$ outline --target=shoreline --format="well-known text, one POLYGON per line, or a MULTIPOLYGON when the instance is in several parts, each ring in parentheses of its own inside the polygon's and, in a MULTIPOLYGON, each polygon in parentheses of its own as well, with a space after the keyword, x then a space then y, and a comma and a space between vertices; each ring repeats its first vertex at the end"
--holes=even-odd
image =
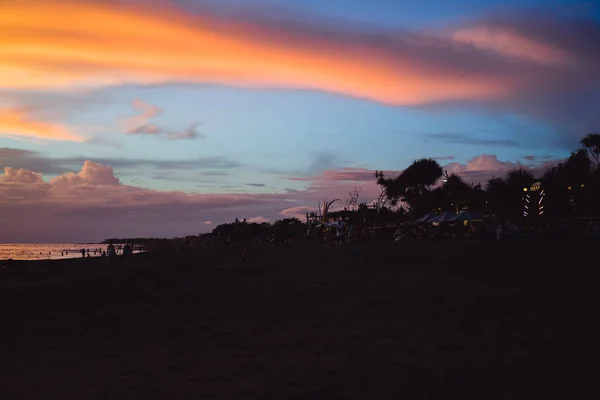
POLYGON ((247 271, 255 270, 262 262, 272 265, 316 262, 331 265, 336 264, 335 253, 346 258, 348 254, 357 253, 362 257, 377 256, 379 251, 390 252, 398 252, 398 256, 410 262, 421 262, 420 258, 437 262, 455 262, 456 252, 474 252, 480 256, 489 257, 497 257, 498 253, 522 253, 514 256, 535 260, 540 248, 552 249, 557 245, 561 247, 579 248, 600 243, 600 238, 574 238, 562 239, 534 238, 507 240, 498 242, 494 240, 453 240, 397 242, 389 241, 369 241, 353 243, 340 246, 327 246, 319 249, 313 241, 298 241, 289 245, 281 243, 267 243, 250 246, 250 256, 248 262, 243 263, 239 262, 244 253, 244 244, 234 243, 208 248, 168 249, 140 252, 126 258, 122 254, 112 258, 105 256, 34 260, 11 260, 9 267, 7 261, 0 261, 0 287, 5 286, 13 278, 34 282, 45 277, 64 278, 113 273, 135 269, 142 273, 147 269, 156 269, 174 267, 212 267, 219 266, 227 269, 247 271))

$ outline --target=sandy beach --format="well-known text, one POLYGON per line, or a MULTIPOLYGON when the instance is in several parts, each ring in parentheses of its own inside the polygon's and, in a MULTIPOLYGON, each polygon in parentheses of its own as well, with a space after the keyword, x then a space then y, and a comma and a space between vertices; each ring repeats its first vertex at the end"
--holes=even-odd
POLYGON ((598 241, 569 241, 368 243, 338 248, 320 248, 300 242, 287 247, 268 245, 253 250, 248 264, 239 264, 240 247, 135 255, 128 266, 106 264, 106 259, 82 259, 15 264, 15 272, 0 275, 0 399, 60 398, 65 399, 126 398, 241 398, 246 399, 281 398, 539 398, 564 395, 574 398, 597 391, 595 380, 598 351, 600 295, 598 291, 598 241))

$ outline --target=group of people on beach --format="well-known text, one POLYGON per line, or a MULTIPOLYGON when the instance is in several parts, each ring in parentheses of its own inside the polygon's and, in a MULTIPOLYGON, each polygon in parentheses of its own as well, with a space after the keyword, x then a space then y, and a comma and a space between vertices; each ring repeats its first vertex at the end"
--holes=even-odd
MULTIPOLYGON (((110 240, 106 250, 106 251, 99 249, 92 249, 94 256, 98 253, 102 256, 106 256, 111 257, 116 256, 119 249, 110 240)), ((133 246, 127 242, 122 248, 122 253, 124 256, 133 255, 133 246)), ((82 254, 82 258, 90 257, 90 249, 86 249, 82 248, 79 252, 82 254)), ((64 252, 61 252, 61 255, 64 255, 64 252)))

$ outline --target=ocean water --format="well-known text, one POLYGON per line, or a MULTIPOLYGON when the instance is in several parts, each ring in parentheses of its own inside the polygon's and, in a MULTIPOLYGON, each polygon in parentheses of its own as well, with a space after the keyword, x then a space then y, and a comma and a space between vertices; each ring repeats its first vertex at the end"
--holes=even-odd
MULTIPOLYGON (((15 260, 40 260, 57 259, 78 258, 82 258, 81 249, 86 249, 86 258, 88 248, 90 257, 101 257, 102 251, 106 251, 107 244, 0 244, 0 260, 14 259, 15 260)), ((118 249, 116 254, 122 254, 122 250, 118 249)), ((136 248, 135 253, 139 252, 136 248)))

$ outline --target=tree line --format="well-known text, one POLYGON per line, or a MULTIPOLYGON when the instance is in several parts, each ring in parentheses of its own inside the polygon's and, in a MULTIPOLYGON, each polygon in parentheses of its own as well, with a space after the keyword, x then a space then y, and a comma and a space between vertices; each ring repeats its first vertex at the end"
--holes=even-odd
POLYGON ((303 236, 305 232, 306 226, 303 222, 296 218, 287 218, 270 223, 266 222, 261 223, 249 222, 245 219, 240 220, 236 218, 234 222, 221 224, 215 227, 209 236, 222 240, 241 241, 250 241, 257 237, 264 238, 270 236, 279 241, 291 237, 298 238, 303 236))
POLYGON ((388 177, 381 171, 375 171, 375 180, 382 190, 378 206, 383 209, 395 207, 403 213, 409 213, 416 217, 432 211, 441 212, 447 211, 458 212, 465 209, 481 211, 503 217, 510 218, 523 215, 524 194, 534 183, 539 182, 545 194, 545 215, 552 217, 600 216, 600 133, 590 133, 581 139, 579 148, 566 159, 536 175, 533 170, 523 167, 516 168, 507 172, 504 176, 490 178, 485 185, 467 183, 459 175, 446 173, 436 160, 429 158, 415 160, 412 164, 396 177, 388 177), (442 185, 436 185, 442 179, 442 185))

